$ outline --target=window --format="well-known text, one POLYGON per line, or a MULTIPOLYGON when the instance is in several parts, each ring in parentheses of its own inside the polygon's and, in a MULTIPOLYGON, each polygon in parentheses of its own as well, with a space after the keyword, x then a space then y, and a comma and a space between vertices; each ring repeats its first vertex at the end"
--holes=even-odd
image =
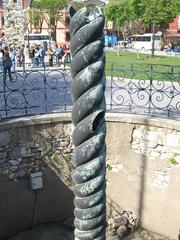
POLYGON ((71 17, 67 16, 65 18, 65 25, 68 26, 69 26, 70 22, 70 18, 71 17))
POLYGON ((31 35, 33 36, 29 35, 31 36, 24 36, 24 40, 27 41, 29 37, 30 42, 31 41, 36 40, 40 41, 41 39, 42 41, 45 40, 43 41, 47 40, 48 41, 49 40, 49 36, 47 35, 31 35))
POLYGON ((136 37, 135 40, 136 41, 140 41, 140 37, 136 37))
POLYGON ((66 32, 66 36, 65 37, 66 41, 70 41, 70 32, 66 32))
POLYGON ((146 42, 150 42, 151 41, 151 37, 149 36, 145 37, 144 37, 146 42))
POLYGON ((1 16, 1 21, 3 27, 4 25, 4 16, 1 16))
POLYGON ((155 40, 160 40, 160 36, 155 35, 155 40))
POLYGON ((150 42, 151 40, 151 36, 138 36, 136 37, 137 36, 133 37, 133 41, 142 42, 150 42))

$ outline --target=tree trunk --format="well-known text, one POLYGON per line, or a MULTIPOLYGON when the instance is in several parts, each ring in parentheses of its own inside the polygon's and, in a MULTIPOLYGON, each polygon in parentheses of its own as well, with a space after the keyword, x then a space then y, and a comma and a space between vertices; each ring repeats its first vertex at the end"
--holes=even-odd
POLYGON ((155 44, 155 28, 156 24, 157 23, 153 22, 153 26, 152 31, 153 32, 152 39, 152 55, 151 53, 153 59, 154 56, 155 44))

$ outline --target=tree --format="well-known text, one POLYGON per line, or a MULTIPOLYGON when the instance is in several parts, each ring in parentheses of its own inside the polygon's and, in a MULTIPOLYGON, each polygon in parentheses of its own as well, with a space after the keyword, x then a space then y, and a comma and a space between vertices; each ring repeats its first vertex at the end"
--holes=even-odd
POLYGON ((155 31, 159 30, 165 29, 168 27, 169 23, 171 23, 176 16, 177 12, 176 3, 177 5, 177 0, 141 0, 141 2, 139 5, 142 13, 139 17, 143 20, 146 25, 147 26, 152 28, 153 37, 152 46, 152 57, 154 57, 154 45, 155 35, 155 31))
POLYGON ((125 21, 129 20, 129 10, 128 5, 126 0, 123 0, 119 2, 115 2, 111 4, 106 6, 105 9, 105 15, 107 19, 112 21, 118 26, 122 26, 125 21))
POLYGON ((67 2, 67 0, 33 0, 31 5, 32 9, 31 8, 32 16, 32 24, 35 23, 35 25, 40 22, 41 24, 41 19, 45 20, 46 24, 48 25, 49 33, 51 36, 52 40, 56 42, 56 34, 57 24, 62 18, 62 9, 66 6, 67 2))
POLYGON ((71 3, 71 4, 76 11, 77 11, 82 8, 86 6, 85 2, 79 1, 74 1, 72 2, 71 3))
POLYGON ((35 26, 36 32, 40 32, 41 34, 43 22, 44 20, 42 12, 38 9, 31 9, 27 11, 26 16, 26 17, 29 21, 29 23, 33 24, 34 28, 35 26))
POLYGON ((177 1, 176 6, 177 11, 177 15, 179 15, 180 13, 180 1, 177 1))
POLYGON ((116 25, 122 26, 126 22, 130 23, 131 22, 136 20, 137 21, 143 21, 144 25, 152 29, 153 36, 152 49, 152 56, 154 56, 154 47, 155 31, 162 30, 167 28, 170 22, 172 22, 180 8, 179 0, 117 0, 105 8, 105 14, 107 19, 110 20, 114 21, 116 25))
POLYGON ((137 16, 141 15, 140 14, 139 10, 140 11, 138 3, 141 1, 139 0, 119 0, 121 1, 117 1, 113 2, 105 7, 105 11, 106 21, 113 21, 114 24, 116 28, 117 29, 121 31, 124 36, 128 31, 129 35, 137 33, 141 33, 143 32, 145 28, 143 23, 137 16))

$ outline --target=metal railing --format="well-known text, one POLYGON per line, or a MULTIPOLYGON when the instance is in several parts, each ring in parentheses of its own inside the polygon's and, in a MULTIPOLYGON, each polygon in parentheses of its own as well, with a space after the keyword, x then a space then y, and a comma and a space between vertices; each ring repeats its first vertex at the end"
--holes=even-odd
POLYGON ((109 99, 106 99, 107 103, 107 110, 115 112, 126 112, 130 113, 151 115, 153 116, 180 117, 180 66, 161 65, 155 64, 149 64, 125 63, 123 64, 111 63, 110 68, 106 70, 109 71, 110 75, 109 81, 107 81, 107 88, 111 95, 109 99))
POLYGON ((11 81, 8 75, 5 80, 3 73, 0 74, 0 110, 1 118, 15 117, 20 116, 42 114, 55 112, 59 112, 70 111, 72 107, 71 94, 70 73, 70 69, 60 69, 37 68, 33 70, 19 71, 11 74, 12 78, 11 81))
MULTIPOLYGON (((150 115, 164 117, 180 118, 180 66, 158 65, 153 64, 119 63, 107 63, 106 76, 106 97, 107 111, 150 115)), ((47 67, 27 68, 20 69, 12 74, 12 80, 7 75, 6 80, 2 72, 0 74, 0 114, 1 118, 5 118, 29 115, 33 115, 49 113, 71 111, 72 107, 71 92, 71 78, 69 66, 53 67, 47 67)))

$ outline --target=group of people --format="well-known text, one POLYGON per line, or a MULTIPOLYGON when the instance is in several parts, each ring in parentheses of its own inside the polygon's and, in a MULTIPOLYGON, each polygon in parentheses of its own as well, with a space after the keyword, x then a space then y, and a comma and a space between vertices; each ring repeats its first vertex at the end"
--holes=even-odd
POLYGON ((49 57, 48 58, 49 66, 53 66, 54 63, 60 66, 61 63, 70 62, 71 58, 70 55, 70 47, 65 45, 63 47, 61 46, 56 45, 55 47, 50 46, 47 50, 40 45, 32 45, 31 47, 27 46, 24 51, 25 53, 25 63, 27 63, 31 62, 32 66, 34 67, 38 67, 39 65, 44 66, 45 64, 45 56, 49 57), (29 57, 28 55, 29 53, 29 57))
POLYGON ((4 46, 0 45, 0 70, 4 72, 4 77, 6 78, 8 72, 10 80, 12 79, 11 76, 11 70, 14 71, 17 65, 19 67, 27 65, 33 67, 45 66, 45 59, 46 55, 49 63, 49 66, 53 66, 53 64, 57 64, 59 67, 61 64, 65 64, 65 62, 70 62, 71 60, 70 50, 70 46, 51 46, 47 49, 46 49, 41 45, 33 44, 35 45, 27 46, 22 45, 17 48, 9 46, 4 46))
POLYGON ((58 64, 59 67, 61 63, 70 62, 71 60, 70 50, 70 46, 63 45, 65 46, 61 47, 63 46, 57 46, 54 48, 50 47, 47 52, 49 61, 49 65, 52 66, 53 66, 54 59, 55 57, 55 63, 58 64))

